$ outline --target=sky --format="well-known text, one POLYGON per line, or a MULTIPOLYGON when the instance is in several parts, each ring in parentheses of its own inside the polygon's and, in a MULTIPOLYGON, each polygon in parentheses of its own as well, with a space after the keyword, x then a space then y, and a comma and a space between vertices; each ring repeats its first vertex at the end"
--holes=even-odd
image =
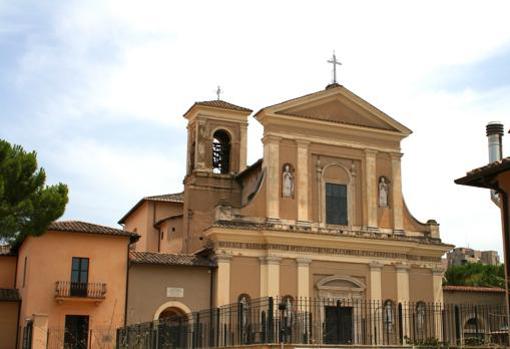
MULTIPOLYGON (((404 198, 412 214, 422 222, 432 218, 439 222, 443 241, 457 245, 502 251, 499 209, 490 201, 487 190, 454 185, 453 180, 488 162, 485 124, 497 119, 510 128, 510 26, 508 22, 510 3, 503 1, 251 1, 134 1, 128 0, 50 1, 0 0, 0 138, 37 152, 40 165, 46 170, 49 184, 64 182, 70 187, 70 200, 63 219, 77 219, 113 226, 143 196, 181 191, 185 168, 186 125, 182 115, 195 101, 215 99, 217 85, 223 89, 222 99, 254 110, 292 98, 323 89, 331 80, 331 66, 326 63, 334 50, 342 65, 338 71, 338 82, 414 131, 402 143, 402 170, 404 198)), ((262 127, 250 117, 248 159, 252 163, 262 156, 262 127)), ((510 155, 510 134, 504 139, 504 155, 510 155)))

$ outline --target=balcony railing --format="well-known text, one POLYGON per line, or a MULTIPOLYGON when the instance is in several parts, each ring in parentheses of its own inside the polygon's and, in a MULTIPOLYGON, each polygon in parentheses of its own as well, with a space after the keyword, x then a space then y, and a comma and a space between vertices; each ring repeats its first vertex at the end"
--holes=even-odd
POLYGON ((66 281, 56 281, 55 297, 60 299, 65 298, 74 297, 91 299, 100 300, 104 299, 107 289, 105 283, 85 283, 66 281))

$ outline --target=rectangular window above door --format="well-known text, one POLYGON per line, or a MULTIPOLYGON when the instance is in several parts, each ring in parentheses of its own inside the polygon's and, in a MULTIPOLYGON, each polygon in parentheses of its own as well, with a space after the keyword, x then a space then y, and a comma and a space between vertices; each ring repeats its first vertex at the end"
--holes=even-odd
POLYGON ((347 199, 347 186, 342 184, 326 183, 326 224, 346 225, 348 224, 347 199))

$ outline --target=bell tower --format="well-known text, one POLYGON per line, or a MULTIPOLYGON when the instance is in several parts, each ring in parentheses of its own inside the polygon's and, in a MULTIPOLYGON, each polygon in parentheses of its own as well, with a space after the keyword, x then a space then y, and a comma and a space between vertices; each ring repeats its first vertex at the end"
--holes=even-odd
POLYGON ((253 111, 221 100, 212 100, 214 101, 197 102, 183 115, 188 121, 188 146, 187 175, 192 175, 194 171, 203 172, 211 172, 217 174, 235 174, 243 170, 246 166, 247 144, 247 117, 253 111))
POLYGON ((201 235, 204 229, 213 224, 215 207, 219 204, 235 207, 240 206, 240 193, 241 189, 235 178, 237 174, 246 168, 247 154, 247 118, 253 111, 218 99, 210 101, 196 102, 183 116, 188 120, 187 165, 187 170, 184 182, 185 189, 184 202, 184 234, 186 241, 183 241, 184 252, 189 253, 193 252, 201 247, 201 235))

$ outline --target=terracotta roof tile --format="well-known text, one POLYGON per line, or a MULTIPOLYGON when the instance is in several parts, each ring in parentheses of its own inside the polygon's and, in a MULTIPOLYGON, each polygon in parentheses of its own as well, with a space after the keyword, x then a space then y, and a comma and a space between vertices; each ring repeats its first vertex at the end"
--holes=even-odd
POLYGON ((124 224, 125 221, 129 216, 132 213, 139 207, 143 204, 144 201, 162 202, 179 203, 184 203, 184 192, 180 192, 178 193, 174 193, 158 195, 144 197, 137 202, 118 222, 120 224, 124 224))
POLYGON ((491 287, 469 286, 464 286, 450 285, 446 285, 448 286, 443 286, 443 291, 449 291, 470 292, 479 292, 496 293, 500 293, 505 292, 505 289, 497 287, 491 287))
POLYGON ((21 299, 18 290, 14 288, 0 288, 0 301, 20 301, 21 299))
POLYGON ((184 200, 184 192, 179 192, 181 193, 176 193, 166 194, 151 196, 144 197, 143 200, 154 201, 160 201, 169 202, 182 203, 184 200))
POLYGON ((138 234, 123 230, 101 225, 86 222, 78 221, 57 221, 50 224, 48 231, 74 232, 79 233, 84 233, 105 235, 122 236, 130 237, 134 241, 138 240, 139 236, 138 234))
POLYGON ((7 244, 8 245, 0 245, 0 256, 4 255, 12 255, 11 246, 7 244))
POLYGON ((247 108, 236 105, 233 104, 222 100, 211 100, 209 101, 200 101, 195 103, 194 105, 199 105, 212 107, 226 109, 241 111, 248 112, 252 112, 252 110, 247 108))
POLYGON ((140 252, 130 251, 130 260, 132 263, 141 264, 169 265, 192 266, 201 266, 208 267, 215 266, 215 263, 206 258, 199 256, 195 255, 175 254, 171 254, 148 252, 140 252))
POLYGON ((507 157, 500 160, 495 161, 481 167, 476 168, 468 172, 464 177, 456 179, 454 183, 461 184, 471 185, 490 188, 492 186, 488 183, 482 178, 487 177, 494 176, 506 170, 510 169, 510 157, 507 157))

